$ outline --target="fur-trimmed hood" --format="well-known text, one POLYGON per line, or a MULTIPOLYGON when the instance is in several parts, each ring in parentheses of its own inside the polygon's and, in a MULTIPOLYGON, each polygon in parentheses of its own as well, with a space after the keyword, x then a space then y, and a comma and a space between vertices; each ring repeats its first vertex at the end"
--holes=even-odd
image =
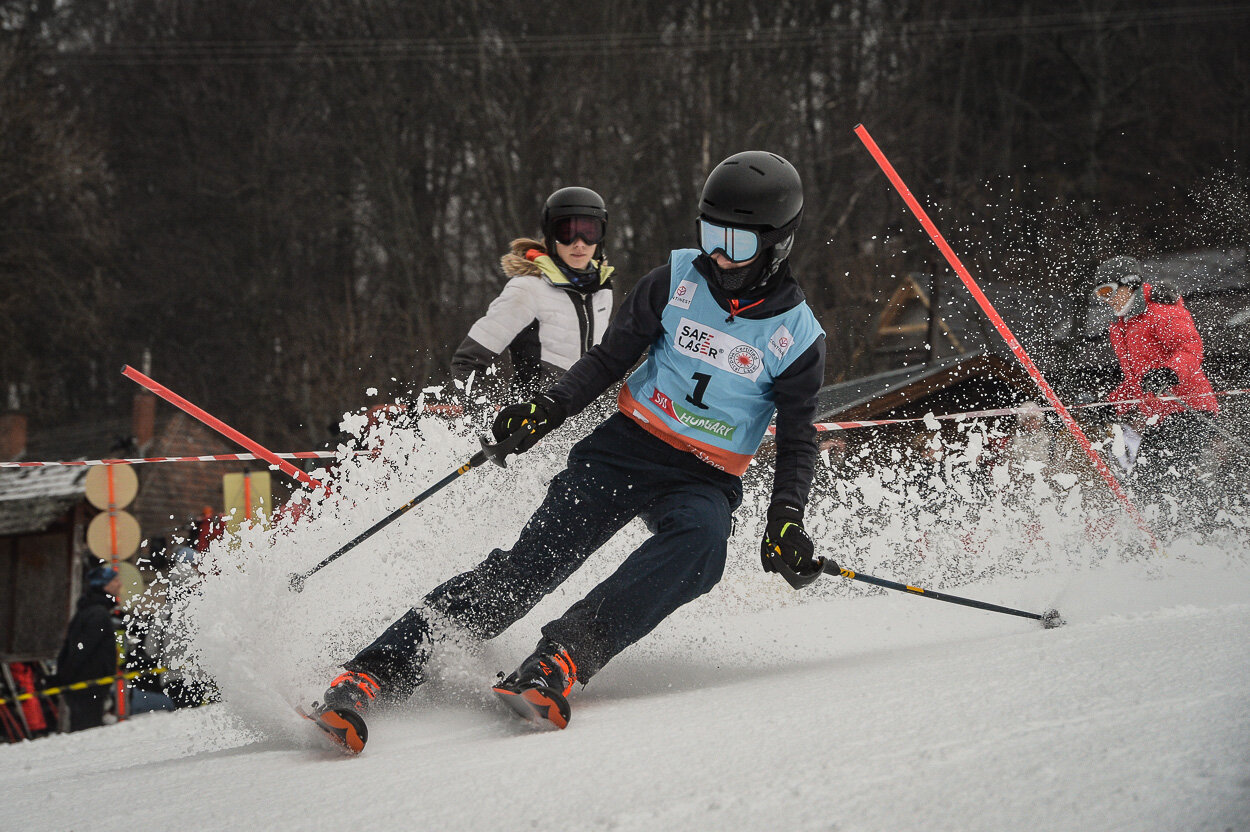
MULTIPOLYGON (((559 287, 576 288, 548 254, 543 243, 531 238, 517 238, 510 243, 510 251, 501 257, 500 262, 504 274, 510 278, 523 275, 541 277, 551 284, 559 287)), ((605 258, 599 261, 592 260, 591 264, 599 273, 598 287, 605 286, 614 270, 605 258)))

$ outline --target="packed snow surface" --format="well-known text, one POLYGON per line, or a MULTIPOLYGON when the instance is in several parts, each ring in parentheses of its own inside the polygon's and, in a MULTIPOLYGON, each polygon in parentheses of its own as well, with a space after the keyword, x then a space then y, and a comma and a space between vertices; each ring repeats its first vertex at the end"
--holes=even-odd
MULTIPOLYGON (((1048 631, 1031 619, 986 612, 830 577, 799 594, 759 570, 757 546, 767 483, 747 495, 723 583, 617 658, 572 698, 573 719, 565 731, 537 731, 492 700, 489 683, 529 653, 540 627, 610 572, 646 532, 631 525, 531 614, 493 642, 444 652, 433 678, 402 709, 372 715, 368 748, 356 759, 328 750, 288 705, 317 697, 336 668, 435 584, 478 561, 492 547, 510 545, 569 447, 556 438, 505 469, 476 468, 317 574, 295 595, 286 582, 459 465, 477 449, 473 437, 426 419, 420 435, 400 431, 371 439, 382 455, 347 459, 338 472, 339 490, 292 527, 250 530, 240 543, 213 550, 208 575, 177 605, 188 648, 221 690, 223 702, 196 709, 141 716, 117 725, 0 748, 0 826, 25 830, 156 829, 377 829, 1250 830, 1250 544, 1244 527, 1230 521, 1201 537, 1181 535, 1154 550, 1105 503, 1035 482, 1028 501, 947 501, 934 518, 910 510, 903 487, 878 473, 818 494, 808 512, 821 552, 858 571, 1033 612, 1057 607, 1068 624, 1048 631)), ((945 480, 956 498, 964 487, 955 475, 945 480)))

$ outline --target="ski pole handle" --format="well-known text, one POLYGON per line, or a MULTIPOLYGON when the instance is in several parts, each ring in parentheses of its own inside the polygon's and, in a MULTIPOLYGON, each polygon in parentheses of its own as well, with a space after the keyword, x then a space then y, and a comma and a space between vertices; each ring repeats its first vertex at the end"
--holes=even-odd
POLYGON ((534 433, 535 429, 527 422, 523 422, 517 430, 496 444, 490 444, 485 437, 480 437, 481 450, 469 461, 472 466, 479 465, 488 460, 503 468, 507 468, 506 456, 515 452, 523 440, 534 433))

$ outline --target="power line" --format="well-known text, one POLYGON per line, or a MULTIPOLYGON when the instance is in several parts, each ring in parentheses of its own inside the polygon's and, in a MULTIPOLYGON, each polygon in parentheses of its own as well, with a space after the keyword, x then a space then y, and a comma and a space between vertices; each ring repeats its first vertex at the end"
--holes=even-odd
POLYGON ((544 57, 557 58, 629 57, 678 52, 758 51, 791 48, 825 49, 844 44, 928 41, 960 37, 1030 36, 1146 26, 1213 25, 1250 19, 1250 3, 1186 6, 1106 12, 1069 12, 1009 17, 945 18, 929 20, 880 22, 877 27, 846 23, 804 28, 718 29, 659 32, 602 33, 582 35, 505 36, 497 32, 462 37, 271 40, 238 40, 129 42, 63 50, 54 55, 60 62, 100 66, 262 64, 268 63, 465 61, 500 56, 523 58, 544 57))

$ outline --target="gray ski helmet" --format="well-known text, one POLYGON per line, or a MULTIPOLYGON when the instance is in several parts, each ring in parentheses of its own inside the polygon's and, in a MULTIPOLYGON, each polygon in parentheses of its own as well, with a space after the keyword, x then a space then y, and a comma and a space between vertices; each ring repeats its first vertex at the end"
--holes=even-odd
POLYGON ((558 189, 547 198, 542 213, 541 226, 544 237, 550 240, 552 224, 556 219, 569 216, 588 216, 602 220, 606 228, 608 215, 605 203, 601 196, 589 188, 574 186, 558 189))
POLYGON ((1139 288, 1143 282, 1143 265, 1139 260, 1130 256, 1121 255, 1110 258, 1098 265, 1095 272, 1096 285, 1117 284, 1135 289, 1139 288))

